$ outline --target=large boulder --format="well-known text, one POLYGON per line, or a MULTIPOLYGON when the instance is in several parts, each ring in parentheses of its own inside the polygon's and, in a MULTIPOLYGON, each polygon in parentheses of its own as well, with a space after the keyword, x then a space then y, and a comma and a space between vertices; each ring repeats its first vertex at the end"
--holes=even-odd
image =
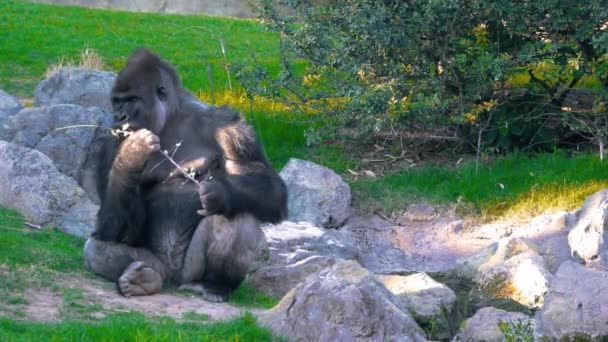
POLYGON ((568 235, 568 240, 571 250, 572 256, 586 263, 591 263, 600 265, 604 267, 608 266, 608 232, 607 228, 608 214, 608 189, 604 189, 590 196, 586 199, 580 212, 577 222, 568 235))
POLYGON ((281 335, 295 341, 424 341, 426 336, 397 298, 380 283, 377 278, 354 261, 340 261, 333 265, 308 278, 285 296, 277 306, 260 315, 260 322, 281 335))
POLYGON ((400 299, 408 309, 417 322, 429 326, 433 325, 436 332, 433 337, 438 338, 447 338, 449 333, 449 327, 445 313, 451 311, 457 298, 455 293, 448 287, 434 280, 425 273, 417 273, 409 276, 389 275, 377 276, 385 287, 400 299))
POLYGON ((112 120, 111 115, 98 108, 86 108, 76 105, 65 104, 35 108, 26 108, 9 118, 7 125, 8 129, 7 139, 14 143, 41 151, 51 158, 60 172, 77 180, 80 185, 85 189, 94 202, 99 203, 95 184, 95 171, 97 167, 97 160, 95 156, 100 147, 99 138, 108 133, 112 120))
POLYGON ((280 265, 263 267, 257 270, 248 277, 248 282, 256 289, 274 298, 281 298, 309 276, 325 268, 334 264, 336 260, 332 257, 320 256, 311 256, 307 258, 287 265, 280 265))
POLYGON ((7 121, 9 117, 15 114, 22 109, 22 107, 18 100, 14 97, 8 94, 2 90, 0 90, 0 140, 7 140, 6 134, 7 126, 7 121))
POLYGON ((545 297, 545 303, 542 309, 537 313, 536 322, 542 332, 543 336, 551 340, 564 340, 568 339, 575 340, 575 336, 593 340, 608 336, 608 272, 599 271, 586 268, 578 263, 569 261, 562 264, 552 279, 549 291, 545 297))
POLYGON ((337 227, 343 224, 350 215, 351 193, 350 188, 339 175, 327 168, 308 161, 291 158, 279 174, 287 185, 288 195, 289 221, 307 221, 317 226, 327 227, 337 227))
POLYGON ((73 179, 64 175, 57 170, 50 158, 38 151, 0 140, 0 206, 11 208, 16 210, 25 216, 28 221, 35 224, 54 226, 70 234, 83 237, 88 236, 94 229, 98 207, 91 202, 86 194, 73 179))
POLYGON ((116 77, 115 73, 106 71, 92 70, 84 68, 62 68, 55 72, 48 78, 40 82, 35 89, 34 93, 35 99, 35 106, 43 106, 61 104, 74 104, 86 107, 97 107, 105 110, 111 112, 110 93, 113 84, 116 77))
POLYGON ((296 223, 287 221, 277 224, 271 224, 263 226, 262 229, 268 242, 269 250, 269 254, 262 263, 253 266, 253 271, 268 266, 276 266, 287 267, 295 265, 313 256, 319 256, 342 259, 355 259, 358 254, 357 248, 342 240, 339 232, 332 230, 327 230, 317 227, 305 222, 296 223))
POLYGON ((490 307, 486 307, 477 311, 474 316, 468 319, 462 324, 462 328, 452 341, 474 341, 497 342, 505 341, 505 336, 500 328, 500 324, 510 325, 512 327, 517 326, 522 327, 528 338, 533 338, 534 327, 533 320, 529 317, 521 313, 507 311, 490 307))

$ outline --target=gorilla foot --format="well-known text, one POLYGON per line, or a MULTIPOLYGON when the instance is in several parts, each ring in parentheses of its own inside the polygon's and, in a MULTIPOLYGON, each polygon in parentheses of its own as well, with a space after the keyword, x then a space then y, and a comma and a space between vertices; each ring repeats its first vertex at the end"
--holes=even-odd
POLYGON ((216 289, 215 288, 207 287, 202 284, 198 283, 187 283, 180 285, 179 290, 191 291, 201 295, 201 297, 207 301, 215 303, 220 303, 228 301, 229 291, 216 289))
POLYGON ((118 280, 118 289, 121 294, 126 297, 150 295, 159 293, 162 287, 162 277, 158 272, 148 267, 142 261, 135 261, 128 266, 118 280))

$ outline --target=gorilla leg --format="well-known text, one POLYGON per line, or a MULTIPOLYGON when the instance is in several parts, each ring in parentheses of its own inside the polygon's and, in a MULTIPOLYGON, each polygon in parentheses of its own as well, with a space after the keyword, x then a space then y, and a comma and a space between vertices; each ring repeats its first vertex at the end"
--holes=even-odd
POLYGON ((93 238, 89 238, 85 244, 84 250, 85 266, 91 271, 109 280, 117 282, 120 292, 126 297, 142 295, 151 295, 159 292, 162 287, 163 279, 167 279, 170 275, 168 269, 161 260, 148 250, 143 248, 137 248, 119 243, 97 240, 93 238))
POLYGON ((201 294, 207 301, 220 302, 227 300, 228 295, 244 280, 248 270, 255 258, 260 244, 264 237, 258 221, 250 214, 241 214, 230 220, 222 216, 216 215, 207 217, 201 221, 194 234, 185 257, 182 272, 182 285, 180 289, 190 290, 201 294))

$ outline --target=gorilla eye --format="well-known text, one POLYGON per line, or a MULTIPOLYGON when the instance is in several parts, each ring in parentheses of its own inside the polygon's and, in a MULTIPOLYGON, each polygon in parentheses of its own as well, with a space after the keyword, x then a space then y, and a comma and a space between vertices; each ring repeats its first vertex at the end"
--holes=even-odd
POLYGON ((167 91, 165 87, 163 86, 159 86, 157 89, 157 93, 158 97, 162 100, 166 99, 167 95, 167 91))

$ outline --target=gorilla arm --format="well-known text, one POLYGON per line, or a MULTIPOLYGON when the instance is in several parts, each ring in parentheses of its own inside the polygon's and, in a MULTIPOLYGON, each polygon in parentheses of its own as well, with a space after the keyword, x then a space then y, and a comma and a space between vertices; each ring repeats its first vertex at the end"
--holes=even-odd
POLYGON ((93 235, 97 240, 124 242, 128 244, 135 244, 142 241, 141 236, 145 222, 145 211, 143 199, 140 192, 139 186, 144 165, 150 154, 160 149, 158 137, 145 128, 135 132, 121 143, 116 150, 116 142, 111 140, 105 144, 99 172, 103 175, 98 182, 98 188, 101 195, 101 203, 96 230, 93 235))
MULTIPOLYGON (((262 151, 254 135, 252 128, 243 121, 236 115, 226 124, 216 129, 216 138, 221 150, 224 161, 224 172, 211 172, 216 176, 214 182, 202 182, 199 189, 204 214, 221 214, 230 218, 244 212, 252 213, 259 221, 278 223, 287 217, 287 192, 285 184, 276 172, 271 168, 262 151)), ((220 112, 225 116, 227 108, 218 108, 220 112)))

